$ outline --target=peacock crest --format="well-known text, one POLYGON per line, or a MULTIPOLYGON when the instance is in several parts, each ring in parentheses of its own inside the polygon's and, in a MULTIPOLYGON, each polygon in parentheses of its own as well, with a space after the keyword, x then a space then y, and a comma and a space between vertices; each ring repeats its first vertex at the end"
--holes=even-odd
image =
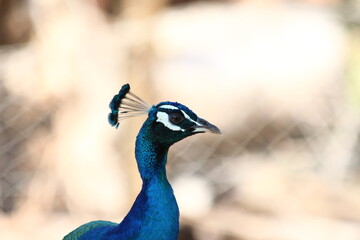
POLYGON ((151 106, 139 97, 130 91, 130 85, 128 84, 123 85, 118 94, 114 96, 109 105, 111 112, 108 116, 109 123, 117 128, 118 128, 120 120, 128 118, 142 115, 147 114, 151 107, 151 106))

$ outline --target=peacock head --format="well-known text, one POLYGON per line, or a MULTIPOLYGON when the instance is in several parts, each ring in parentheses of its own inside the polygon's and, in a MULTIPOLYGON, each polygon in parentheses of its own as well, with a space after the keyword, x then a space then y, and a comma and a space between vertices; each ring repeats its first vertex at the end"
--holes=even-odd
POLYGON ((111 125, 117 128, 121 120, 128 118, 145 114, 148 114, 148 117, 144 124, 150 132, 152 139, 162 145, 169 146, 189 136, 199 133, 210 132, 210 133, 221 134, 220 129, 207 121, 199 117, 187 107, 177 102, 162 102, 156 105, 152 106, 148 104, 143 100, 131 92, 129 84, 125 84, 121 89, 117 95, 115 95, 110 103, 111 112, 108 118, 111 125))

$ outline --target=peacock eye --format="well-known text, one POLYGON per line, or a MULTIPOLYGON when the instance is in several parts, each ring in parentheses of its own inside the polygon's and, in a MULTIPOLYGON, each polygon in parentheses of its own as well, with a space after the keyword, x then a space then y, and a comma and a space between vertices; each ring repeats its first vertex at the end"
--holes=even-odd
POLYGON ((176 113, 176 112, 174 113, 170 113, 169 116, 169 121, 174 124, 177 124, 184 120, 183 114, 182 116, 180 113, 176 113))

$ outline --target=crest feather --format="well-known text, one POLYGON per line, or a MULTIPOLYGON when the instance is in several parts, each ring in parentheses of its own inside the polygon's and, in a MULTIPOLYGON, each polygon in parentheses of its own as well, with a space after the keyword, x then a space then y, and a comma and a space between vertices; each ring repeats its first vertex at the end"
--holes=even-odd
POLYGON ((118 128, 120 120, 136 116, 142 115, 148 113, 151 106, 143 100, 134 94, 130 92, 130 84, 124 84, 120 90, 119 93, 114 96, 109 105, 111 112, 108 116, 108 120, 111 126, 118 128))

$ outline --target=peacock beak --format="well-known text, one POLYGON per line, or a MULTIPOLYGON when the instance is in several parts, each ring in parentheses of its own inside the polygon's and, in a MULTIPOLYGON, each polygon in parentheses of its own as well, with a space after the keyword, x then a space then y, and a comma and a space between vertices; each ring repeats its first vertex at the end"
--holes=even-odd
POLYGON ((196 122, 197 126, 195 126, 195 130, 192 132, 208 132, 216 134, 222 134, 219 128, 205 120, 201 118, 198 118, 196 122))

